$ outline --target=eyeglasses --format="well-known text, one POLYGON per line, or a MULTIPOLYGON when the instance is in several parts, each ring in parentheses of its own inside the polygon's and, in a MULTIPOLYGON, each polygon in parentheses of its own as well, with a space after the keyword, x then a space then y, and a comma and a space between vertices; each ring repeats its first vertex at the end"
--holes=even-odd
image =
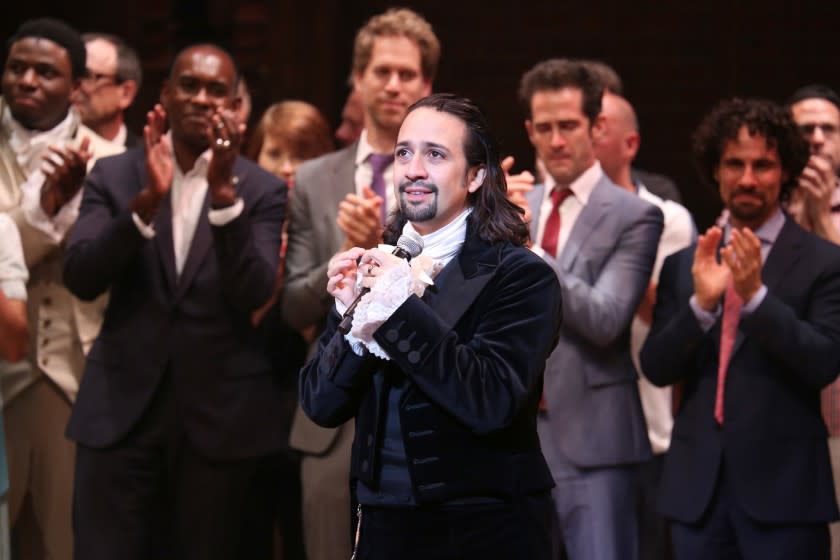
POLYGON ((106 85, 117 85, 123 82, 116 74, 107 74, 88 71, 84 77, 81 80, 84 85, 92 89, 97 89, 106 85))

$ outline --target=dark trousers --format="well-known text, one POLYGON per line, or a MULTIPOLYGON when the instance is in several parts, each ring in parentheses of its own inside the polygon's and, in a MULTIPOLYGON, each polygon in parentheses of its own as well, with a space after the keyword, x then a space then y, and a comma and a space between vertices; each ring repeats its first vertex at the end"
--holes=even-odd
POLYGON ((535 497, 524 497, 512 502, 505 502, 450 506, 423 506, 415 508, 386 508, 363 506, 357 560, 496 560, 524 559, 535 560, 552 560, 556 552, 557 540, 556 517, 550 495, 546 493, 535 497))
POLYGON ((734 492, 725 475, 721 474, 711 504, 701 520, 695 524, 672 522, 671 529, 676 560, 788 560, 792 559, 829 560, 830 543, 827 523, 778 524, 757 522, 748 516, 738 503, 734 492))
POLYGON ((274 494, 265 490, 274 484, 272 478, 277 476, 276 457, 247 459, 225 462, 210 460, 194 449, 181 429, 175 397, 169 383, 164 382, 137 427, 117 445, 102 450, 78 445, 74 486, 73 519, 75 558, 89 560, 194 560, 267 559, 271 556, 274 494))
POLYGON ((638 488, 637 502, 638 506, 639 536, 639 560, 673 560, 673 551, 668 520, 656 510, 656 495, 664 463, 664 454, 657 454, 649 461, 639 465, 638 488))

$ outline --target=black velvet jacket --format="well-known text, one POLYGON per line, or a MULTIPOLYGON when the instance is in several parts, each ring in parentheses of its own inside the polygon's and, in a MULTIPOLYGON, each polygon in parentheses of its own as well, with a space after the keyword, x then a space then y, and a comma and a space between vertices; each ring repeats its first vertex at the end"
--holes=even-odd
POLYGON ((357 356, 336 328, 340 318, 334 310, 319 343, 318 351, 300 373, 300 401, 305 412, 317 423, 330 428, 356 417, 351 476, 377 488, 378 456, 385 416, 381 402, 377 402, 372 376, 382 370, 387 380, 399 375, 408 378, 398 410, 416 503, 432 503, 476 496, 509 498, 548 490, 554 482, 540 450, 535 424, 546 360, 555 345, 561 317, 560 286, 552 269, 529 250, 506 243, 488 244, 477 237, 469 220, 467 237, 459 255, 450 261, 421 299, 412 295, 375 333, 376 340, 392 359, 388 362, 369 355, 357 356))

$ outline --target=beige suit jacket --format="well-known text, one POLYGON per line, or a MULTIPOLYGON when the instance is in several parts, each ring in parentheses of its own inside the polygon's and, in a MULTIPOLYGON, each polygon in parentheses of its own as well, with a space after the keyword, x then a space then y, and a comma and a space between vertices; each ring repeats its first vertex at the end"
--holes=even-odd
MULTIPOLYGON (((8 133, 0 124, 0 211, 8 212, 18 226, 26 261, 30 274, 27 305, 30 330, 29 360, 31 368, 11 376, 0 376, 0 390, 6 405, 43 374, 49 376, 62 390, 70 402, 74 401, 84 364, 85 353, 89 350, 99 331, 107 302, 107 294, 92 302, 83 302, 74 297, 64 286, 62 279, 63 257, 63 243, 58 244, 42 231, 28 223, 21 209, 22 192, 20 186, 26 178, 9 146, 8 133)), ((75 131, 71 143, 77 147, 84 137, 89 138, 93 157, 87 166, 89 170, 98 158, 121 153, 125 148, 105 140, 83 125, 71 127, 75 131)), ((7 109, 0 97, 0 115, 7 109)))

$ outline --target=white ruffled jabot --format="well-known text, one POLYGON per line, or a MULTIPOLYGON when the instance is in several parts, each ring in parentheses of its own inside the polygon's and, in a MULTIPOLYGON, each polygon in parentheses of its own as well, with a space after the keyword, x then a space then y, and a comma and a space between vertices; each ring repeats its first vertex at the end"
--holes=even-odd
MULTIPOLYGON (((351 331, 345 336, 356 354, 363 355, 363 348, 381 359, 389 360, 389 357, 373 338, 373 333, 413 294, 421 298, 427 286, 433 284, 433 279, 446 264, 461 251, 466 235, 466 221, 473 208, 468 208, 454 220, 442 228, 430 234, 421 236, 424 243, 422 253, 410 262, 394 257, 398 262, 380 275, 371 291, 362 297, 354 313, 351 331)), ((390 254, 394 247, 380 244, 380 249, 390 254)), ((404 231, 416 231, 409 221, 404 227, 404 231)), ((356 284, 362 280, 360 273, 356 284)))

